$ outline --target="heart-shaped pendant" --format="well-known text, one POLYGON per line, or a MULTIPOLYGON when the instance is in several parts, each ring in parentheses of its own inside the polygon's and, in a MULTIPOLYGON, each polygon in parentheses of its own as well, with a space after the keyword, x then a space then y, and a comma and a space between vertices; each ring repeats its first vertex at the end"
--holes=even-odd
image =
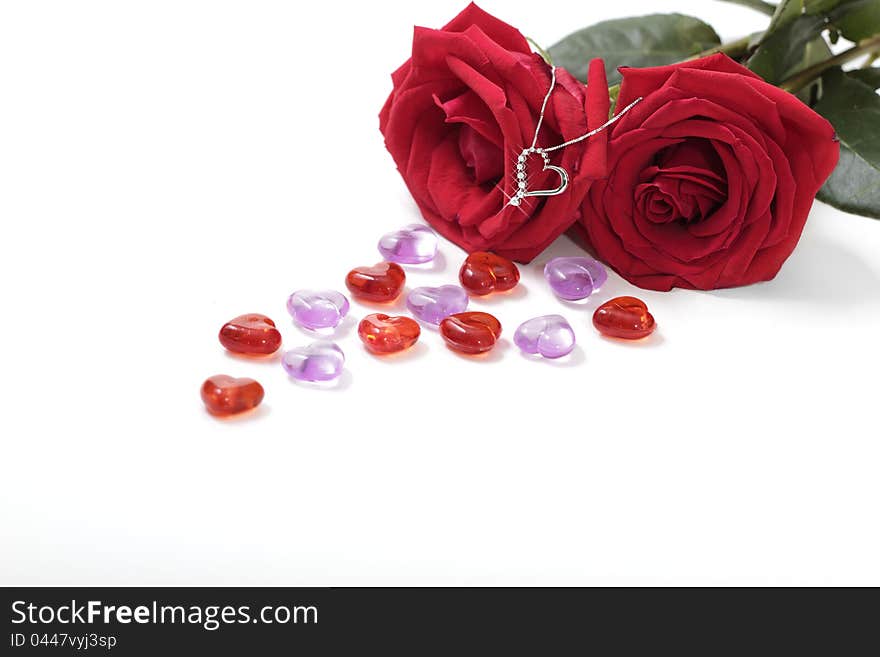
POLYGON ((595 312, 593 316, 593 324, 600 333, 607 336, 632 340, 643 338, 651 334, 655 328, 655 321, 644 302, 637 298, 628 296, 613 298, 601 305, 595 312))
POLYGON ((519 206, 525 197, 543 197, 559 195, 565 191, 569 183, 569 177, 567 171, 561 167, 550 164, 549 156, 545 150, 540 148, 530 147, 523 150, 519 155, 516 166, 516 186, 517 190, 514 196, 510 198, 509 205, 519 206), (539 154, 543 161, 543 171, 554 171, 560 178, 559 185, 554 189, 528 190, 526 167, 526 159, 533 153, 539 154))
POLYGON ((358 329, 358 334, 368 351, 377 354, 390 354, 405 350, 415 344, 420 334, 420 326, 416 321, 408 317, 400 316, 391 316, 379 313, 366 316, 360 323, 358 329))

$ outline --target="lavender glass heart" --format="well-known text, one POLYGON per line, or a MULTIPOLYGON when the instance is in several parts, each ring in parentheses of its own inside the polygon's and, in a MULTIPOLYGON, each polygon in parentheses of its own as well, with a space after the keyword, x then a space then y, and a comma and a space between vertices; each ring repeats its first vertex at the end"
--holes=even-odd
POLYGON ((282 365, 290 376, 300 381, 330 381, 339 377, 342 372, 345 360, 344 352, 335 344, 327 342, 317 342, 307 346, 295 348, 285 352, 282 358, 282 365))
POLYGON ((416 318, 428 323, 438 325, 447 316, 464 311, 468 305, 468 295, 464 289, 455 285, 445 285, 437 287, 419 287, 412 290, 407 297, 407 307, 416 318))
POLYGON ((349 311, 350 305, 348 299, 341 293, 331 290, 316 291, 310 290, 299 290, 291 295, 287 302, 287 308, 295 322, 299 325, 313 330, 337 327, 349 311))
POLYGON ((558 257, 549 261, 544 268, 544 275, 554 293, 561 298, 568 300, 579 300, 587 297, 604 284, 607 279, 607 273, 603 265, 590 257, 575 256, 573 257, 558 257))
POLYGON ((514 343, 523 351, 529 354, 538 354, 546 358, 557 358, 567 355, 575 348, 575 336, 572 328, 565 318, 559 315, 548 315, 530 319, 519 326, 514 335, 514 343))
POLYGON ((383 236, 378 243, 378 249, 385 260, 403 264, 421 264, 431 261, 436 255, 438 247, 438 239, 436 233, 428 227, 421 224, 411 224, 400 230, 389 233, 383 236))

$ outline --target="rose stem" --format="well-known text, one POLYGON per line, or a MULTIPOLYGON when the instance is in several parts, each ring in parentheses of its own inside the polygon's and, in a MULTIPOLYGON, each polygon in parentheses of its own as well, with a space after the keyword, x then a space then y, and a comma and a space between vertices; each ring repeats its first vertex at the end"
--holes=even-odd
POLYGON ((858 43, 852 47, 826 60, 809 67, 790 77, 779 84, 780 88, 793 93, 798 91, 820 76, 825 71, 835 66, 842 65, 874 50, 880 47, 880 35, 876 35, 858 43))
MULTIPOLYGON (((805 69, 783 81, 777 86, 792 93, 798 91, 820 76, 825 70, 848 62, 865 54, 870 54, 876 60, 880 46, 880 35, 875 35, 828 59, 805 69)), ((735 58, 748 53, 751 36, 747 36, 740 39, 707 50, 697 54, 684 61, 689 61, 714 54, 723 53, 735 58)), ((609 96, 612 102, 611 113, 613 114, 616 102, 620 89, 620 84, 609 87, 609 96)))
POLYGON ((683 61, 690 61, 715 54, 723 53, 734 59, 736 59, 748 53, 750 43, 753 35, 748 35, 739 39, 707 49, 688 58, 683 61))

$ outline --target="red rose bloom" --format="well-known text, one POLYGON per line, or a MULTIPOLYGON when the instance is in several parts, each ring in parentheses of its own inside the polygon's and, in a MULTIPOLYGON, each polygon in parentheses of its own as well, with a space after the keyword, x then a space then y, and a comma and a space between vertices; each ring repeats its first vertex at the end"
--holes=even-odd
MULTIPOLYGON (((583 143, 554 152, 553 163, 566 169, 572 181, 564 194, 548 198, 528 197, 519 208, 507 205, 506 193, 511 196, 517 155, 532 142, 542 102, 550 86, 550 67, 532 51, 520 32, 471 4, 442 30, 415 28, 411 58, 392 75, 394 88, 380 114, 380 126, 387 147, 423 216, 440 234, 469 251, 489 250, 527 263, 576 221, 589 180, 604 174, 604 149, 583 143)), ((552 146, 587 132, 587 89, 564 70, 557 70, 557 85, 548 105, 537 146, 552 146)), ((607 86, 600 66, 602 79, 593 84, 598 98, 591 97, 591 127, 602 123, 601 102, 607 103, 607 86)), ((554 188, 558 182, 555 172, 538 173, 530 168, 529 189, 554 188)), ((539 162, 528 161, 528 166, 542 167, 539 162)))
POLYGON ((675 65, 640 69, 621 68, 623 79, 617 105, 621 108, 640 96, 645 99, 610 129, 594 139, 608 142, 608 178, 589 187, 581 220, 590 246, 598 256, 629 281, 641 287, 665 291, 674 287, 708 289, 745 285, 773 278, 798 242, 815 194, 834 168, 840 151, 831 125, 794 96, 768 83, 722 54, 675 65))

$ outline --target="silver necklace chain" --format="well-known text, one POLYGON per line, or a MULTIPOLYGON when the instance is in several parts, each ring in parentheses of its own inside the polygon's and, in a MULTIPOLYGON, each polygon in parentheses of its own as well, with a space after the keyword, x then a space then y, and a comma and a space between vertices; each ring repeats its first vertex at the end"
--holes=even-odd
POLYGON ((567 172, 564 168, 556 166, 550 164, 548 153, 558 150, 585 140, 605 130, 616 122, 644 98, 638 97, 614 116, 600 126, 578 137, 550 147, 537 148, 536 145, 544 119, 547 105, 556 85, 556 67, 551 65, 551 82, 547 93, 544 97, 531 146, 522 150, 518 158, 516 169, 516 192, 508 201, 508 205, 519 206, 524 198, 534 196, 553 196, 563 193, 569 184, 569 177, 567 172), (539 154, 544 162, 544 171, 551 170, 556 172, 560 178, 560 185, 554 189, 540 190, 528 190, 525 162, 529 155, 534 153, 539 154))

